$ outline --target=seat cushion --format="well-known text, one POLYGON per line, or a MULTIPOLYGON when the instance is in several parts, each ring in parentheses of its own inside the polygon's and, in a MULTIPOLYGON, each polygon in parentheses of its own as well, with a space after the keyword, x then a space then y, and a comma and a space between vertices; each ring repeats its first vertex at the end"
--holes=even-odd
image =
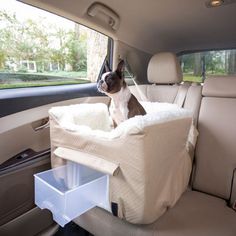
POLYGON ((75 219, 75 223, 76 223, 96 236, 116 236, 120 235, 151 236, 200 236, 236 236, 236 212, 226 206, 225 201, 221 199, 202 193, 194 191, 186 191, 181 198, 173 208, 168 210, 162 217, 152 224, 148 225, 135 225, 125 222, 105 211, 99 208, 95 208, 75 219))

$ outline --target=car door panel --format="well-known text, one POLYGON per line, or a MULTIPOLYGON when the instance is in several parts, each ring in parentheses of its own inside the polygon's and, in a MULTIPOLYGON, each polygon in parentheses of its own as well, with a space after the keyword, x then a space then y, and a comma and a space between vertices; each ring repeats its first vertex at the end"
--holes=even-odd
POLYGON ((23 110, 0 118, 0 187, 0 235, 15 235, 12 233, 23 232, 25 233, 20 235, 35 235, 53 223, 51 215, 47 210, 41 211, 34 205, 34 193, 33 174, 46 170, 51 168, 50 161, 50 139, 49 128, 44 127, 49 109, 54 106, 58 106, 83 103, 93 103, 100 102, 108 104, 109 99, 104 96, 89 96, 87 92, 86 94, 81 94, 76 98, 69 99, 56 102, 50 104, 50 98, 48 103, 41 106, 33 106, 32 108, 23 110), (25 151, 36 155, 36 158, 32 157, 25 161, 20 160, 25 151), (35 224, 38 225, 32 228, 27 223, 28 219, 31 224, 35 224), (41 216, 46 214, 47 221, 41 216), (36 128, 42 126, 43 128, 38 129, 36 128), (15 231, 10 230, 15 227, 15 231), (7 166, 10 162, 9 167, 3 168, 7 166), (27 226, 31 229, 26 229, 27 226), (45 153, 42 155, 39 153, 45 153), (14 163, 18 161, 20 163, 14 163))
POLYGON ((69 100, 53 103, 19 112, 11 115, 0 118, 0 164, 17 154, 28 148, 31 148, 36 151, 41 151, 46 149, 50 147, 49 138, 49 129, 46 128, 38 131, 34 131, 35 122, 48 117, 48 111, 51 107, 56 106, 60 106, 73 104, 86 103, 93 103, 100 102, 108 104, 109 99, 104 96, 99 97, 85 97, 69 100))
POLYGON ((34 208, 34 191, 33 174, 50 168, 50 153, 49 151, 41 156, 40 156, 35 159, 22 163, 16 166, 10 166, 6 169, 0 170, 0 183, 1 187, 0 192, 0 226, 10 221, 31 209, 34 208))

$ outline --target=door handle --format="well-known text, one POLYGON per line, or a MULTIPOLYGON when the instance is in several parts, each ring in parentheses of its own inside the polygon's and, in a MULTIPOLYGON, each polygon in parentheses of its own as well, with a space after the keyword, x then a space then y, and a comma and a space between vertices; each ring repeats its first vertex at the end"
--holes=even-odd
POLYGON ((40 125, 36 127, 32 128, 35 130, 33 131, 39 131, 44 129, 49 128, 50 125, 49 118, 44 118, 46 119, 43 119, 40 125))

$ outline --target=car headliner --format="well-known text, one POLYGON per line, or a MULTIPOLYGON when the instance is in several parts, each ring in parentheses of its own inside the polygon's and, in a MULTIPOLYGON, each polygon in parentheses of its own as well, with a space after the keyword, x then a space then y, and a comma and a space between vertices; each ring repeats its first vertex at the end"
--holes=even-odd
POLYGON ((100 25, 86 14, 88 7, 95 1, 93 0, 36 0, 20 0, 50 11, 74 20, 105 33, 114 38, 124 42, 129 45, 149 53, 153 54, 160 51, 169 51, 178 52, 192 50, 231 48, 236 48, 236 32, 235 28, 236 22, 236 3, 213 8, 206 8, 206 0, 114 0, 101 0, 100 2, 106 5, 115 11, 120 16, 120 27, 116 32, 105 26, 100 25))

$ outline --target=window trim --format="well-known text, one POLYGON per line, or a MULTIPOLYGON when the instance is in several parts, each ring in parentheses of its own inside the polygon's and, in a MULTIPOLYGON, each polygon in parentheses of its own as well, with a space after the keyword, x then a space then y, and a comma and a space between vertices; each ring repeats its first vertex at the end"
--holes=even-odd
POLYGON ((98 82, 101 78, 102 74, 106 72, 105 69, 105 64, 108 63, 110 69, 111 68, 112 70, 113 66, 113 55, 114 41, 113 39, 107 36, 108 38, 107 53, 107 55, 104 60, 98 76, 97 81, 98 82))

